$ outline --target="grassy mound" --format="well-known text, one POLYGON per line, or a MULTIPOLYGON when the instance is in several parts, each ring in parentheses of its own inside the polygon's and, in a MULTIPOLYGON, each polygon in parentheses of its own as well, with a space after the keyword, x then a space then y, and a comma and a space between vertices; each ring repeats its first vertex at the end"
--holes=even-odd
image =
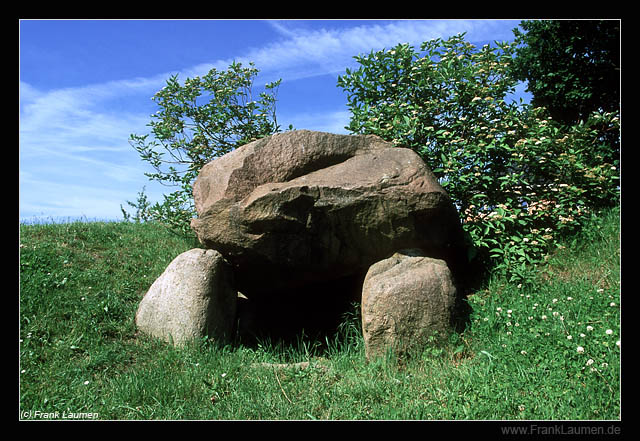
POLYGON ((20 414, 22 419, 63 418, 132 419, 376 419, 568 420, 620 418, 620 213, 615 210, 594 218, 592 225, 555 254, 544 267, 531 268, 530 284, 515 286, 500 279, 492 279, 485 289, 470 296, 471 321, 466 331, 452 336, 444 346, 430 347, 399 364, 393 357, 366 363, 357 310, 346 316, 339 334, 321 345, 301 338, 293 345, 264 341, 254 347, 236 345, 219 348, 200 341, 179 350, 135 332, 134 315, 143 294, 176 255, 198 245, 175 237, 158 225, 126 223, 76 223, 20 226, 20 414))

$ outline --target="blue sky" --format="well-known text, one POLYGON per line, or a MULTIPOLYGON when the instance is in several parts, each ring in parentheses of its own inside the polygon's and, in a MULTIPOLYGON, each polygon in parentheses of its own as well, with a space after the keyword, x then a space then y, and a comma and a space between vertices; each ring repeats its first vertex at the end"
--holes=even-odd
POLYGON ((514 40, 512 29, 518 26, 519 20, 224 20, 22 20, 20 26, 19 219, 29 221, 86 218, 90 220, 122 220, 121 206, 127 200, 134 201, 144 185, 151 201, 161 201, 163 193, 172 190, 149 180, 143 173, 153 171, 128 143, 130 133, 147 134, 151 114, 158 110, 151 98, 172 74, 178 74, 180 79, 206 74, 211 68, 226 69, 232 61, 254 62, 260 73, 255 82, 257 87, 280 78, 282 82, 278 92, 277 117, 283 129, 292 123, 295 128, 345 133, 349 118, 344 91, 336 86, 337 77, 347 69, 356 67, 355 55, 407 43, 416 45, 433 38, 447 38, 460 32, 467 32, 466 40, 475 44, 491 43, 495 40, 514 40))

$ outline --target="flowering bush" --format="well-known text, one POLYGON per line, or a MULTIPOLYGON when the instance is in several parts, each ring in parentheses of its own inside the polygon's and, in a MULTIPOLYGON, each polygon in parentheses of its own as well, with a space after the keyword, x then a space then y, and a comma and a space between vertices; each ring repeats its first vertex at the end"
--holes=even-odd
POLYGON ((527 264, 542 262, 547 254, 564 234, 575 232, 596 209, 617 203, 619 191, 619 162, 607 141, 619 131, 619 118, 613 113, 595 113, 588 120, 566 130, 554 122, 544 109, 506 100, 518 84, 509 71, 515 51, 514 44, 496 42, 496 46, 486 45, 479 49, 464 40, 463 33, 447 40, 437 39, 422 43, 419 52, 406 43, 393 48, 355 57, 361 66, 355 71, 347 69, 337 84, 346 91, 352 116, 348 129, 355 133, 374 133, 397 145, 411 148, 420 154, 436 175, 458 208, 464 228, 473 244, 468 255, 510 275, 512 280, 525 280, 527 264))

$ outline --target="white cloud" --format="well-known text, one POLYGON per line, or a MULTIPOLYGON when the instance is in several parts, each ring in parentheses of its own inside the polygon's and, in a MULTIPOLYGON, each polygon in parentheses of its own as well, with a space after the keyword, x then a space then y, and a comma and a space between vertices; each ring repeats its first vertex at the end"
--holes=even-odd
MULTIPOLYGON (((266 22, 275 30, 281 35, 291 38, 296 36, 297 32, 289 27, 284 25, 287 21, 277 20, 267 20, 266 22)), ((288 21, 288 24, 292 23, 292 21, 288 21)))
POLYGON ((436 38, 446 38, 465 31, 467 41, 502 40, 513 39, 510 29, 517 25, 517 21, 455 20, 404 20, 390 22, 386 24, 371 24, 365 20, 359 26, 343 29, 338 28, 310 30, 295 27, 297 22, 293 21, 289 27, 286 21, 269 22, 285 39, 251 51, 242 59, 254 61, 261 70, 267 72, 277 70, 285 81, 323 74, 340 72, 355 63, 352 56, 384 48, 389 48, 401 43, 409 43, 416 46, 425 41, 436 38))
MULTIPOLYGON (((353 57, 360 54, 391 47, 401 43, 409 43, 417 47, 422 42, 436 38, 446 38, 465 31, 467 41, 505 40, 514 38, 510 30, 517 25, 517 21, 457 20, 413 20, 391 21, 385 24, 373 24, 367 20, 362 20, 358 26, 348 28, 330 27, 310 30, 308 21, 292 20, 270 20, 266 22, 283 38, 267 45, 252 48, 234 58, 222 59, 189 67, 177 72, 182 79, 189 77, 205 75, 212 67, 224 71, 234 60, 245 65, 252 61, 260 71, 261 78, 266 82, 281 78, 285 82, 316 76, 343 72, 345 68, 356 65, 353 57)), ((162 81, 148 81, 137 79, 142 86, 147 82, 162 86, 162 81)), ((166 79, 171 73, 166 73, 155 77, 166 79)), ((126 82, 118 82, 122 87, 126 82)))

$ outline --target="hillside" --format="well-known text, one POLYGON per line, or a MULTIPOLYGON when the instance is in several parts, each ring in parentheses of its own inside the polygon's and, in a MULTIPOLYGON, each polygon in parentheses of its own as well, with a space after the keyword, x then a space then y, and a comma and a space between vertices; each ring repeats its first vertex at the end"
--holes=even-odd
POLYGON ((424 352, 400 363, 392 359, 366 363, 356 310, 347 316, 338 336, 321 344, 301 338, 294 346, 266 340, 256 347, 232 346, 216 348, 203 341, 178 350, 136 333, 134 315, 142 295, 175 256, 198 245, 174 236, 158 225, 127 223, 79 223, 20 226, 20 419, 66 418, 99 419, 433 419, 511 420, 620 419, 620 218, 617 209, 594 219, 593 225, 552 256, 545 268, 531 268, 530 284, 514 286, 497 277, 470 297, 471 321, 464 333, 453 335, 445 346, 425 348, 424 352), (279 369, 274 364, 307 362, 312 362, 279 369))

